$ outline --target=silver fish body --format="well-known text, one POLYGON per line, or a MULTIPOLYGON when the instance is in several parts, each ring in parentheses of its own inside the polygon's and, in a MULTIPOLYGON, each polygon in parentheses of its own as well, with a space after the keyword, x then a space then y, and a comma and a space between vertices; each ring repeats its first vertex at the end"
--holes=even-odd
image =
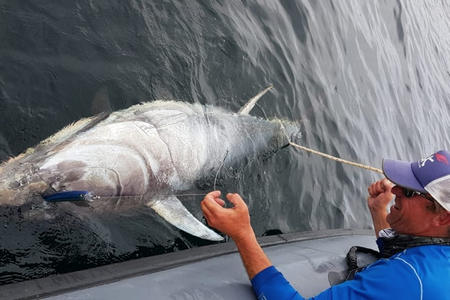
POLYGON ((36 147, 2 165, 0 169, 0 205, 22 205, 31 199, 44 195, 64 191, 82 190, 96 196, 89 205, 98 210, 113 210, 146 205, 152 208, 166 220, 175 226, 196 236, 212 240, 222 240, 220 236, 206 227, 191 215, 176 197, 175 193, 191 188, 197 179, 213 175, 222 167, 232 166, 247 158, 267 152, 272 152, 289 144, 289 134, 280 120, 269 121, 244 114, 233 113, 217 107, 173 101, 156 101, 137 105, 103 116, 83 120, 65 128, 36 147))

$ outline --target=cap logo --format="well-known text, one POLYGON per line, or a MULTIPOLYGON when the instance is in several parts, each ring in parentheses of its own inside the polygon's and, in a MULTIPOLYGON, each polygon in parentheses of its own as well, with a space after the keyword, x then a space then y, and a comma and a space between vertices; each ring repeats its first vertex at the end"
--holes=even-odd
POLYGON ((435 155, 437 160, 440 162, 444 163, 448 165, 449 163, 446 157, 447 156, 445 156, 441 154, 438 153, 435 155))
POLYGON ((418 162, 419 168, 420 168, 424 167, 427 162, 434 162, 434 158, 433 155, 430 156, 423 159, 418 162))

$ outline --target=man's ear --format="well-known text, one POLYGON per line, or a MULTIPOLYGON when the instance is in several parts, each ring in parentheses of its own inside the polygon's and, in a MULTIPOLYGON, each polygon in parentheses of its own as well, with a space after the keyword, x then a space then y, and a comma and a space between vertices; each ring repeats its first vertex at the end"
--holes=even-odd
POLYGON ((450 212, 448 211, 444 211, 435 216, 433 220, 434 225, 438 227, 441 226, 446 226, 450 225, 450 212))

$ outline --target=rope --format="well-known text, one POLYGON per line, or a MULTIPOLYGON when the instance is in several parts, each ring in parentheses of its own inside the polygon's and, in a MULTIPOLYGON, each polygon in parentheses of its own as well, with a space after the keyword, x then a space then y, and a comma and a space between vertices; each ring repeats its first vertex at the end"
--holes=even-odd
POLYGON ((292 142, 290 142, 290 146, 291 145, 302 150, 315 154, 335 161, 350 165, 364 169, 376 172, 382 174, 384 173, 381 169, 362 164, 346 160, 339 158, 320 152, 297 144, 292 142))

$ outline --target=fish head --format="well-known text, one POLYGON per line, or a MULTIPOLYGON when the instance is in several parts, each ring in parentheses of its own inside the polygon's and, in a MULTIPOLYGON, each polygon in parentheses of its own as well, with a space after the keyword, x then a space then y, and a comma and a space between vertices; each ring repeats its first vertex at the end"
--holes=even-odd
POLYGON ((40 176, 50 187, 53 192, 68 191, 86 191, 99 196, 113 196, 121 194, 122 187, 120 181, 119 174, 112 169, 88 164, 88 163, 80 161, 64 161, 55 165, 40 169, 40 176))
POLYGON ((89 147, 84 150, 81 146, 76 152, 72 149, 55 155, 41 166, 39 170, 40 177, 49 185, 54 192, 67 191, 86 191, 97 196, 129 196, 142 195, 146 193, 151 185, 153 179, 151 170, 142 160, 140 156, 134 155, 126 147, 118 148, 103 146, 97 146, 95 147, 89 147))
POLYGON ((284 120, 277 120, 279 123, 283 132, 283 134, 288 142, 300 143, 302 138, 301 127, 299 123, 294 121, 284 120))

